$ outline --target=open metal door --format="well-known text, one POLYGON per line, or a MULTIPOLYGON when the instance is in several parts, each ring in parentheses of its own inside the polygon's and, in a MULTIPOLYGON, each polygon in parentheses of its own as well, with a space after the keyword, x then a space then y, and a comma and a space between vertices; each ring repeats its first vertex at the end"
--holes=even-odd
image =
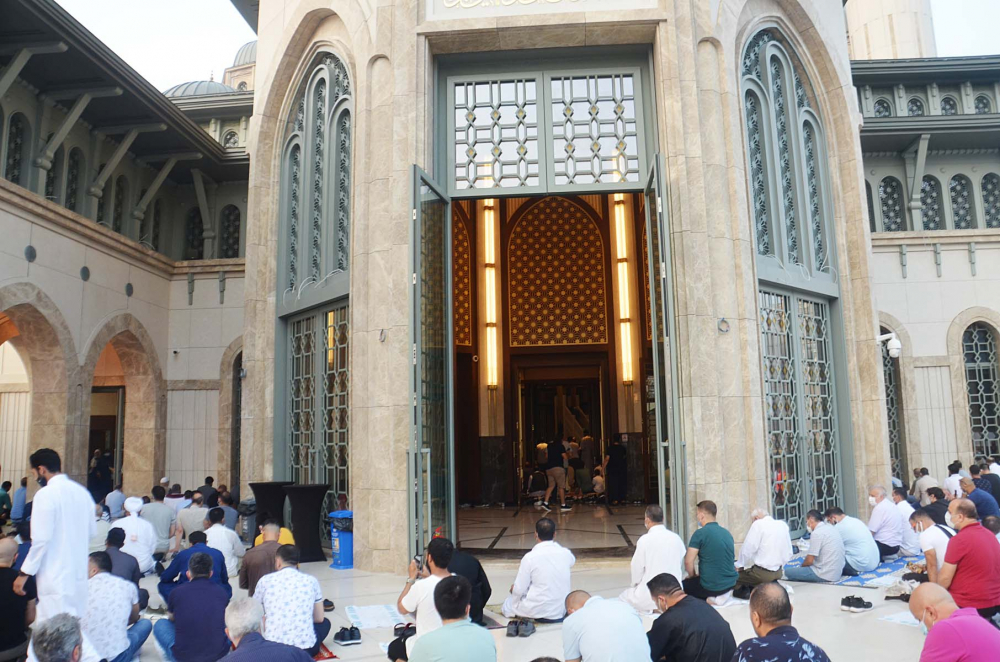
POLYGON ((665 186, 663 157, 657 154, 651 164, 645 195, 648 278, 651 285, 650 302, 653 340, 652 344, 655 386, 654 390, 656 453, 660 505, 669 516, 671 528, 686 539, 686 522, 684 502, 684 452, 679 423, 678 370, 676 339, 676 318, 674 303, 668 205, 665 186))
POLYGON ((413 166, 413 184, 411 278, 411 379, 412 429, 409 462, 409 474, 413 492, 409 495, 411 532, 410 554, 421 553, 434 536, 444 536, 454 540, 456 533, 453 420, 453 345, 451 263, 452 218, 449 198, 422 169, 413 166))

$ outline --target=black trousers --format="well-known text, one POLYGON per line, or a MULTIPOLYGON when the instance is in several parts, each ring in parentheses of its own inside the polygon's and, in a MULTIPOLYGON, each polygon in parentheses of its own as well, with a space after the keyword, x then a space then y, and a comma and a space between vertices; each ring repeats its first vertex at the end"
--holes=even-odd
POLYGON ((728 592, 734 588, 733 586, 722 590, 709 590, 704 588, 701 583, 699 576, 692 576, 683 580, 683 589, 686 594, 702 600, 707 600, 708 598, 722 595, 728 592))
POLYGON ((993 621, 993 617, 998 614, 1000 614, 1000 605, 992 607, 977 609, 978 614, 996 627, 996 623, 993 621))
POLYGON ((611 501, 618 502, 626 501, 627 496, 627 469, 624 468, 620 469, 609 469, 607 477, 607 486, 608 496, 611 501))
POLYGON ((394 662, 398 660, 408 660, 406 648, 406 638, 400 637, 390 642, 387 652, 388 659, 394 662))
POLYGON ((887 557, 895 555, 899 552, 899 546, 890 547, 880 542, 876 541, 877 546, 879 550, 880 560, 883 560, 887 557))
POLYGON ((323 622, 317 623, 313 623, 314 630, 316 637, 316 644, 311 648, 305 650, 312 658, 319 653, 321 645, 330 632, 332 626, 329 620, 324 618, 323 622))

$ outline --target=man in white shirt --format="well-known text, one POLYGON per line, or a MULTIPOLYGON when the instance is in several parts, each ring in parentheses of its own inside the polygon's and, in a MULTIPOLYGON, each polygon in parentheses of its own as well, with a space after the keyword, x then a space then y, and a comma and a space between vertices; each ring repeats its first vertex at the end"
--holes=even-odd
POLYGON ((318 653, 331 628, 331 622, 324 617, 323 596, 317 579, 298 570, 299 550, 293 545, 283 545, 276 550, 275 564, 276 571, 261 578, 256 587, 253 598, 262 604, 265 616, 263 636, 267 640, 303 649, 312 657, 318 653))
POLYGON ((919 475, 914 484, 912 493, 919 501, 921 507, 928 505, 930 502, 930 498, 926 491, 933 487, 939 487, 938 481, 930 476, 927 468, 914 469, 914 473, 919 475))
POLYGON ((124 515, 123 509, 126 498, 122 490, 122 486, 120 483, 115 486, 115 489, 106 496, 104 501, 110 512, 111 519, 118 519, 124 515))
POLYGON ((226 562, 226 569, 229 577, 235 577, 238 573, 240 559, 244 556, 246 550, 236 532, 224 526, 224 513, 221 508, 212 508, 208 514, 208 525, 205 531, 207 539, 207 545, 222 552, 226 562))
POLYGON ((387 652, 390 660, 408 660, 408 656, 417 640, 421 637, 442 627, 443 623, 434 602, 434 590, 439 582, 450 574, 447 569, 454 553, 454 544, 446 538, 433 538, 427 547, 423 567, 418 566, 417 559, 411 560, 408 569, 408 579, 397 601, 397 608, 400 613, 415 615, 416 634, 406 639, 399 638, 391 641, 387 652))
POLYGON ((903 524, 902 541, 900 547, 900 553, 906 556, 916 556, 920 554, 921 550, 920 548, 919 537, 909 525, 910 516, 914 513, 914 509, 906 499, 907 493, 904 488, 893 488, 892 500, 900 514, 903 524))
POLYGON ((778 580, 782 577, 784 567, 791 559, 793 555, 789 527, 783 520, 775 520, 764 508, 755 508, 751 514, 752 522, 738 556, 738 575, 737 585, 751 587, 778 580))
POLYGON ((139 619, 139 599, 136 584, 111 574, 113 561, 106 552, 93 552, 89 558, 89 572, 87 609, 81 623, 82 629, 102 657, 109 662, 130 662, 146 641, 152 630, 152 622, 146 619, 139 619))
POLYGON ((638 539, 631 563, 631 586, 619 595, 619 599, 643 614, 656 611, 657 606, 650 594, 646 583, 654 577, 662 573, 673 575, 679 582, 683 580, 683 562, 687 547, 679 536, 665 527, 663 509, 657 505, 651 505, 646 508, 644 522, 647 532, 638 539))
POLYGON ((881 561, 898 554, 903 538, 904 521, 893 503, 887 497, 885 488, 880 485, 873 485, 869 491, 869 502, 873 509, 868 525, 879 551, 881 561))
POLYGON ((948 541, 957 533, 952 529, 943 525, 936 524, 925 510, 920 509, 913 512, 909 518, 910 529, 918 535, 920 549, 925 557, 928 580, 937 583, 938 574, 944 564, 948 541))
POLYGON ((125 502, 125 510, 129 515, 114 523, 113 528, 122 528, 125 532, 125 543, 121 550, 134 557, 139 564, 140 571, 145 575, 151 573, 155 563, 153 557, 156 546, 156 533, 154 527, 147 521, 140 518, 139 516, 144 504, 140 497, 128 497, 125 502))
POLYGON ((575 562, 574 554, 554 541, 557 526, 550 518, 543 518, 536 522, 536 545, 522 559, 510 595, 502 604, 502 614, 508 618, 518 618, 560 620, 565 616, 565 599, 571 590, 571 569, 575 562))
POLYGON ((583 591, 574 591, 567 596, 565 602, 567 616, 563 624, 563 642, 564 658, 569 662, 585 662, 643 661, 651 659, 650 646, 641 617, 625 603, 617 600, 606 600, 583 591))
POLYGON ((994 456, 991 461, 989 465, 989 469, 991 473, 1000 474, 1000 456, 994 456))
POLYGON ((964 495, 961 489, 960 481, 962 477, 960 473, 961 464, 956 462, 948 466, 949 476, 945 480, 943 489, 948 499, 962 498, 964 495))
POLYGON ((38 600, 35 626, 60 613, 66 613, 79 617, 86 612, 88 571, 87 551, 89 542, 95 531, 95 505, 88 491, 61 472, 61 461, 58 454, 50 449, 42 449, 32 454, 29 459, 33 475, 42 487, 34 496, 31 515, 31 531, 32 545, 20 569, 20 576, 14 581, 13 590, 19 595, 24 595, 24 585, 30 575, 35 577, 38 600))

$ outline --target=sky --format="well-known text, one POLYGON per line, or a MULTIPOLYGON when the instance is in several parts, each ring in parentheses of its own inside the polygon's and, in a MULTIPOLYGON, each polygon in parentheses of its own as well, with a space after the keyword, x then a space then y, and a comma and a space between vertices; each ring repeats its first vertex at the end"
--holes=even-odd
MULTIPOLYGON (((230 66, 240 46, 257 37, 228 0, 57 0, 63 7, 158 89, 163 90, 180 83, 194 80, 221 79, 224 69, 230 66)), ((932 0, 939 57, 1000 54, 1000 38, 996 29, 1000 22, 1000 0, 932 0)))

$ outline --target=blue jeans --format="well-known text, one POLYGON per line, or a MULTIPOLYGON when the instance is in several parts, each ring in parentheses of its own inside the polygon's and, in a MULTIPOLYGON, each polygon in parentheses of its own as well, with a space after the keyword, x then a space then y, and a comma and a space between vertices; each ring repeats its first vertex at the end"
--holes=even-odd
POLYGON ((147 619, 141 619, 127 629, 127 635, 129 643, 128 648, 109 662, 130 662, 142 647, 148 638, 153 628, 152 622, 147 619))
POLYGON ((176 662, 171 651, 176 639, 176 630, 174 622, 166 618, 162 618, 157 621, 153 628, 153 634, 156 641, 161 648, 164 658, 164 662, 176 662))
POLYGON ((792 568, 785 568, 784 573, 786 579, 791 581, 820 583, 825 581, 817 576, 812 567, 794 567, 792 568))

